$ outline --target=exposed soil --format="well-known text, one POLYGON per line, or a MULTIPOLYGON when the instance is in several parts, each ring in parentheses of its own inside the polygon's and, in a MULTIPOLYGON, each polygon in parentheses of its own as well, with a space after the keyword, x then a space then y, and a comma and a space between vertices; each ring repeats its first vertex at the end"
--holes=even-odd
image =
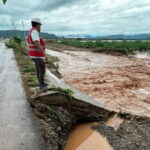
POLYGON ((125 119, 123 123, 120 126, 118 130, 114 130, 114 128, 107 126, 106 126, 104 122, 99 122, 99 124, 92 127, 95 130, 101 134, 108 139, 109 143, 113 146, 115 150, 149 150, 150 148, 150 142, 149 144, 150 138, 150 119, 147 118, 135 117, 134 118, 129 115, 130 116, 124 116, 123 118, 125 119))
POLYGON ((60 71, 63 76, 63 79, 70 84, 74 86, 80 90, 85 93, 104 104, 107 109, 118 112, 123 112, 135 114, 143 116, 150 116, 150 100, 149 102, 150 96, 150 60, 146 59, 142 59, 130 58, 126 56, 114 56, 101 53, 96 53, 84 51, 63 51, 59 52, 57 51, 47 50, 47 54, 48 53, 54 56, 58 56, 60 60, 60 71))
POLYGON ((110 117, 114 114, 113 113, 105 111, 105 110, 93 107, 89 105, 90 106, 87 105, 83 107, 80 106, 80 102, 78 106, 68 105, 70 104, 61 105, 61 106, 57 104, 53 105, 36 102, 38 103, 34 103, 34 107, 33 109, 36 116, 40 119, 41 129, 43 133, 45 139, 49 147, 48 150, 54 149, 52 150, 64 150, 65 145, 68 138, 69 133, 73 130, 76 125, 81 122, 91 121, 99 121, 97 120, 105 121, 110 117), (49 106, 54 112, 58 112, 56 114, 49 111, 48 111, 47 107, 49 106))

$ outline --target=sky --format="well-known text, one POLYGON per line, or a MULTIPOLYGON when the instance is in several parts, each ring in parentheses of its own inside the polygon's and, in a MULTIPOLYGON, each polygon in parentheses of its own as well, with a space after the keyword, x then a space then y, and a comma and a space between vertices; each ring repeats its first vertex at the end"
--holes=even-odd
POLYGON ((12 29, 12 20, 14 20, 16 25, 16 29, 23 30, 22 21, 24 22, 25 30, 29 30, 31 26, 31 19, 35 17, 40 18, 43 24, 42 29, 43 32, 53 33, 57 35, 83 34, 98 35, 104 35, 127 34, 133 34, 150 33, 150 0, 18 0, 7 0, 6 6, 2 4, 2 0, 0 0, 0 30, 5 30, 12 29))

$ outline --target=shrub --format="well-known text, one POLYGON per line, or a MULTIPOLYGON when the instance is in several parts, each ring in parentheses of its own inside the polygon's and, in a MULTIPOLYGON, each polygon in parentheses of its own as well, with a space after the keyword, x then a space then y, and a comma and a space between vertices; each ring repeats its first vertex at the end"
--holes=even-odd
POLYGON ((114 50, 123 50, 127 52, 141 51, 145 51, 150 50, 150 42, 145 41, 145 42, 137 40, 138 41, 125 41, 127 40, 119 41, 114 41, 110 42, 108 41, 96 40, 96 42, 94 41, 89 40, 85 41, 83 41, 76 39, 63 39, 61 42, 61 44, 69 45, 74 47, 81 48, 99 48, 101 51, 101 49, 114 50))

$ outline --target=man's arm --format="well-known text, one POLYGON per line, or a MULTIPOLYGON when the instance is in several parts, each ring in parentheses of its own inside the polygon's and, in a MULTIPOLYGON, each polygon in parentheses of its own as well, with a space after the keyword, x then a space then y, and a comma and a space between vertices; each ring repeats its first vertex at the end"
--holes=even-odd
POLYGON ((34 43, 39 50, 40 48, 40 50, 44 55, 45 57, 45 53, 39 41, 34 41, 34 43))
POLYGON ((39 41, 34 41, 34 43, 39 50, 40 48, 40 50, 44 56, 47 61, 47 58, 45 52, 42 47, 39 41))

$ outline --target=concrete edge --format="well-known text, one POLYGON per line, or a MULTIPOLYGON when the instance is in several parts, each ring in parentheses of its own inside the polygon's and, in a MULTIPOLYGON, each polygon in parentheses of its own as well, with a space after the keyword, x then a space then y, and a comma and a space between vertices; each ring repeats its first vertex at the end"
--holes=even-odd
MULTIPOLYGON (((50 84, 52 84, 56 87, 65 88, 66 90, 66 88, 70 89, 74 92, 73 97, 75 99, 77 99, 83 102, 85 102, 95 106, 98 107, 105 109, 104 105, 99 102, 95 100, 89 96, 83 93, 79 90, 72 86, 66 83, 57 77, 52 73, 51 72, 49 69, 46 69, 46 78, 50 84)), ((46 93, 49 94, 56 93, 56 91, 51 92, 53 93, 49 92, 51 93, 46 93)), ((44 93, 43 96, 45 95, 44 93)))

